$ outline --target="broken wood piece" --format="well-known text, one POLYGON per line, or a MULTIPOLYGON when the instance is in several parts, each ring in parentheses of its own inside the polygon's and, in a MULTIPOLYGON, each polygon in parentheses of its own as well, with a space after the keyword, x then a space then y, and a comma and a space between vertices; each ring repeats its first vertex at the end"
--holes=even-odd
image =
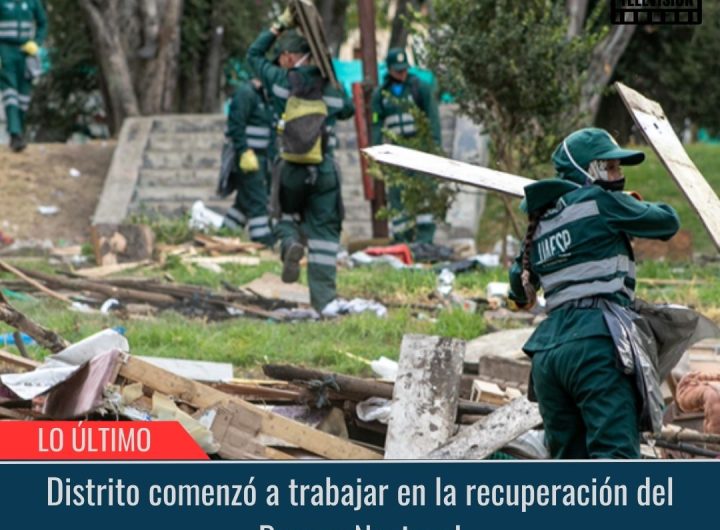
POLYGON ((523 354, 521 358, 506 357, 494 355, 485 355, 479 358, 478 365, 478 376, 482 379, 490 379, 494 382, 501 381, 506 385, 512 386, 518 388, 526 387, 529 379, 531 368, 531 361, 523 354))
POLYGON ((519 198, 524 197, 524 187, 536 181, 527 178, 486 168, 399 146, 385 144, 363 149, 364 153, 374 160, 378 162, 431 175, 446 180, 502 193, 519 198))
POLYGON ((132 262, 148 260, 152 258, 154 248, 155 236, 153 231, 148 225, 122 224, 102 224, 94 224, 91 228, 91 236, 96 262, 100 266, 117 264, 123 262, 132 262))
POLYGON ((298 283, 290 284, 284 283, 278 275, 271 273, 265 273, 260 277, 241 287, 268 300, 279 300, 296 304, 305 305, 310 305, 310 299, 309 288, 298 283))
POLYGON ((206 257, 199 256, 201 257, 186 257, 182 258, 182 263, 189 263, 201 266, 209 264, 214 265, 222 265, 229 264, 245 266, 258 266, 260 263, 260 258, 252 256, 228 256, 206 257))
POLYGON ((128 379, 139 382, 153 389, 182 400, 198 408, 207 408, 232 402, 260 418, 260 432, 292 443, 315 454, 331 459, 377 459, 382 458, 375 452, 361 447, 348 441, 331 436, 278 415, 261 409, 241 399, 219 391, 209 386, 183 378, 131 356, 127 356, 126 361, 120 371, 120 375, 128 379))
POLYGON ((388 426, 385 449, 385 459, 413 459, 422 457, 445 442, 454 433, 463 363, 465 343, 460 340, 433 336, 405 335, 402 342, 398 370, 388 426))
POLYGON ((714 190, 691 160, 673 129, 660 104, 621 83, 617 82, 615 85, 621 98, 640 130, 676 183, 697 213, 717 248, 720 249, 720 200, 714 190))
POLYGON ((430 459, 451 459, 455 460, 470 459, 483 459, 504 446, 522 434, 540 425, 542 421, 537 404, 529 402, 525 397, 515 400, 492 413, 483 422, 477 422, 425 456, 430 459))
POLYGON ((496 384, 478 379, 475 379, 473 383, 471 395, 471 400, 477 402, 484 402, 499 405, 503 405, 508 403, 509 399, 505 392, 496 384))
POLYGON ((23 371, 31 371, 41 365, 41 363, 32 359, 22 357, 0 349, 0 364, 6 364, 20 369, 23 371))
POLYGON ((393 384, 371 379, 367 379, 289 365, 263 365, 263 371, 266 376, 276 379, 291 381, 327 380, 331 377, 339 388, 338 392, 349 398, 360 400, 375 396, 390 399, 393 395, 393 384))
POLYGON ((78 269, 74 271, 74 275, 86 278, 98 278, 147 266, 153 263, 151 260, 142 260, 142 261, 122 263, 82 269, 78 269))
POLYGON ((223 458, 235 460, 258 459, 267 458, 265 446, 257 442, 255 438, 259 431, 260 425, 257 416, 248 414, 246 410, 231 402, 215 408, 215 417, 212 423, 211 430, 215 440, 220 446, 217 454, 223 458))
POLYGON ((29 277, 24 273, 4 261, 0 260, 0 268, 2 268, 21 279, 38 290, 56 299, 68 304, 73 302, 67 297, 55 292, 29 277))
POLYGON ((207 250, 211 252, 230 253, 237 253, 242 252, 250 254, 254 254, 267 247, 263 244, 254 242, 243 241, 239 238, 233 237, 228 237, 212 236, 204 234, 195 234, 194 241, 202 246, 207 250))
POLYGON ((54 353, 58 353, 71 344, 53 331, 41 326, 30 319, 22 313, 11 306, 0 290, 0 320, 20 331, 25 333, 34 339, 38 344, 54 353))

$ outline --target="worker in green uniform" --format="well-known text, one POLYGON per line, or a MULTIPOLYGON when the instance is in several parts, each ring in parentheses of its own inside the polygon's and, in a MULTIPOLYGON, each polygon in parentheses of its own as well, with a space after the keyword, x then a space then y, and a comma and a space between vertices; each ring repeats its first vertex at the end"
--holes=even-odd
POLYGON ((312 305, 319 312, 336 297, 336 263, 343 213, 339 173, 333 155, 336 139, 333 128, 338 119, 349 119, 354 113, 352 102, 342 90, 334 87, 322 77, 320 69, 314 65, 308 42, 293 28, 295 24, 294 15, 287 9, 270 30, 262 31, 250 47, 247 56, 248 63, 262 81, 274 107, 274 113, 279 119, 283 132, 279 136, 279 162, 274 171, 273 193, 279 219, 274 225, 274 234, 281 243, 280 251, 283 262, 282 280, 288 283, 297 281, 306 243, 308 250, 308 280, 312 305), (314 155, 307 157, 290 155, 294 143, 305 143, 313 144, 314 155), (288 131, 298 123, 307 125, 307 139, 291 136, 288 131), (276 41, 280 55, 276 64, 265 57, 276 41), (296 119, 308 106, 315 109, 318 113, 296 119), (314 138, 316 130, 323 138, 314 138))
POLYGON ((47 19, 41 0, 1 0, 0 5, 0 94, 5 111, 7 123, 7 131, 10 136, 10 148, 17 153, 25 149, 24 128, 25 115, 30 105, 33 74, 28 68, 27 58, 36 56, 47 34, 47 19))
POLYGON ((231 101, 228 118, 226 136, 233 146, 237 155, 238 166, 233 174, 237 191, 234 203, 225 214, 224 225, 232 229, 242 230, 247 224, 251 240, 270 246, 274 243, 268 212, 269 163, 272 158, 274 136, 272 128, 272 111, 265 97, 261 81, 256 78, 240 84, 231 101))
MULTIPOLYGON (((405 51, 401 48, 393 48, 388 51, 386 61, 388 72, 381 86, 375 89, 371 103, 372 114, 371 139, 374 146, 383 142, 383 128, 401 137, 412 137, 418 134, 414 116, 409 110, 414 107, 419 108, 429 119, 432 137, 437 146, 441 146, 441 129, 437 99, 432 86, 409 72, 409 65, 405 51)), ((436 228, 433 214, 428 212, 419 213, 413 220, 404 210, 401 187, 394 186, 389 189, 389 199, 391 210, 400 213, 391 219, 391 230, 394 240, 398 242, 411 242, 432 243, 436 228)), ((424 176, 412 173, 413 178, 428 178, 424 176)))
POLYGON ((667 240, 679 230, 679 219, 673 208, 665 204, 645 202, 636 194, 625 192, 621 165, 637 165, 645 159, 642 152, 620 148, 610 134, 601 129, 588 128, 577 131, 566 138, 552 155, 558 178, 539 181, 526 187, 525 207, 530 218, 522 251, 510 270, 510 300, 522 307, 534 305, 538 288, 543 288, 548 315, 525 344, 524 350, 532 359, 532 383, 529 390, 537 398, 551 455, 555 458, 639 458, 640 415, 647 396, 638 390, 637 378, 621 362, 618 352, 624 347, 617 332, 618 315, 631 314, 636 281, 634 257, 629 237, 667 240))

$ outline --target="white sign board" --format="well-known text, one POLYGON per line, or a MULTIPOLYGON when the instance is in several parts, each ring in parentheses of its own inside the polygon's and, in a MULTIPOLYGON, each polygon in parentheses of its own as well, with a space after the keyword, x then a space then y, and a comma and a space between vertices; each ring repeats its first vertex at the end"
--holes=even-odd
POLYGON ((638 92, 620 83, 615 83, 621 97, 637 125, 642 131, 645 138, 698 214, 716 246, 720 251, 720 199, 689 157, 671 126, 661 106, 656 102, 648 99, 638 92))
POLYGON ((520 198, 524 197, 524 187, 534 182, 534 180, 446 158, 399 146, 385 144, 367 148, 363 150, 370 158, 378 162, 431 175, 442 179, 502 193, 520 198))

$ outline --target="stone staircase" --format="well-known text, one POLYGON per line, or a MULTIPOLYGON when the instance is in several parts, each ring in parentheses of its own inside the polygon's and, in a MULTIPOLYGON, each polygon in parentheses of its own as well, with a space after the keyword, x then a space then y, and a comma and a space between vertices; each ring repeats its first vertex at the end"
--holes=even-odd
MULTIPOLYGON (((94 223, 120 223, 132 214, 176 216, 186 212, 196 200, 201 200, 208 206, 221 213, 231 204, 232 198, 222 199, 215 195, 225 123, 225 116, 219 115, 171 115, 129 119, 125 122, 94 219, 94 223)), ((353 119, 337 123, 336 130, 339 144, 335 154, 342 172, 342 191, 347 215, 343 225, 344 239, 371 238, 370 205, 364 198, 353 119)), ((441 111, 444 147, 451 154, 455 148, 456 115, 454 107, 443 107, 441 111)), ((466 198, 472 203, 466 210, 476 215, 481 207, 476 191, 466 198)), ((452 234, 453 230, 445 229, 445 235, 468 237, 475 233, 452 234)), ((460 217, 466 217, 466 213, 461 212, 460 217)))

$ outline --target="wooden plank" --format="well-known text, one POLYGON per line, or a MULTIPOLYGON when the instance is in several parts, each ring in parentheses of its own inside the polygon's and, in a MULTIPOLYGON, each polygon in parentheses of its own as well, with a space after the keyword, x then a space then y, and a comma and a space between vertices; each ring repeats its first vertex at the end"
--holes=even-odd
POLYGON ((385 459, 410 459, 421 458, 445 442, 454 432, 459 395, 465 345, 464 341, 433 336, 405 335, 402 342, 397 378, 394 390, 385 448, 385 459))
POLYGON ((328 79, 334 87, 339 88, 340 87, 335 74, 324 30, 322 19, 315 5, 309 0, 292 0, 291 5, 295 8, 296 14, 296 18, 298 22, 302 33, 306 38, 310 46, 312 55, 324 78, 328 79))
POLYGON ((306 450, 329 459, 377 459, 382 458, 375 452, 361 447, 346 440, 339 439, 273 413, 261 409, 239 398, 224 393, 209 386, 183 378, 129 355, 120 371, 120 375, 134 381, 140 382, 153 389, 185 401, 198 408, 205 408, 232 402, 260 418, 260 432, 292 443, 306 450))
POLYGON ((93 217, 93 224, 108 223, 118 224, 122 222, 126 216, 133 196, 143 161, 143 156, 154 120, 153 118, 135 118, 126 118, 123 123, 119 138, 98 204, 93 217))
POLYGON ((536 181, 527 178, 482 167, 442 157, 403 147, 385 144, 364 149, 363 152, 372 159, 378 162, 431 175, 442 179, 502 193, 519 198, 524 197, 524 187, 536 181))
POLYGON ((25 358, 0 349, 0 363, 14 366, 20 368, 25 371, 31 371, 43 364, 32 359, 25 358))
POLYGON ((624 103, 646 139, 701 219, 717 248, 720 249, 720 199, 692 161, 675 133, 660 104, 647 98, 640 93, 619 82, 615 85, 624 103))
POLYGON ((542 423, 542 421, 537 404, 529 402, 525 397, 516 399, 509 404, 497 410, 488 416, 484 421, 475 423, 469 428, 456 435, 441 446, 429 453, 425 458, 432 459, 483 459, 504 446, 522 434, 542 423))

